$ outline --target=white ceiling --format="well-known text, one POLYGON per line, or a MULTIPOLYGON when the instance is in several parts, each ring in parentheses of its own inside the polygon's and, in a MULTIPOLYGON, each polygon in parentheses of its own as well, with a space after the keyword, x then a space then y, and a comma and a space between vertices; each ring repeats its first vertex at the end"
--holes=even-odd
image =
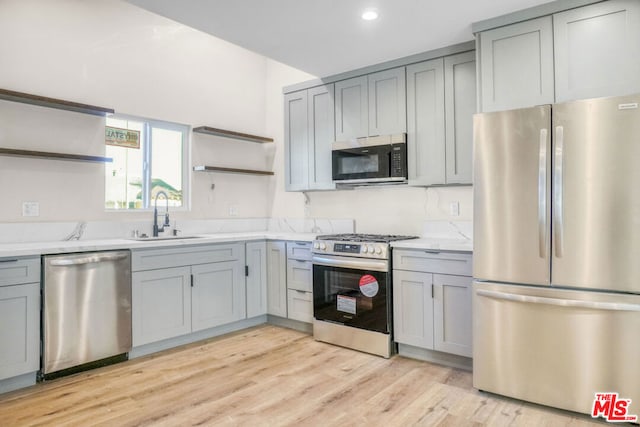
POLYGON ((406 56, 472 40, 471 23, 549 2, 546 0, 321 0, 125 0, 130 3, 210 34, 319 77, 323 77, 406 56), (375 21, 363 21, 360 17, 363 9, 376 8, 381 16, 375 21))

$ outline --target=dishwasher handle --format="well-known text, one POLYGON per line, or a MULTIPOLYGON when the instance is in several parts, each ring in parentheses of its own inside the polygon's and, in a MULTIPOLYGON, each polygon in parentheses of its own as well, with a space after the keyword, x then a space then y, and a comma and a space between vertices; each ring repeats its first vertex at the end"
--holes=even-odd
POLYGON ((60 258, 51 260, 50 263, 51 266, 65 266, 80 265, 103 262, 114 261, 125 259, 130 255, 128 253, 120 252, 114 253, 92 254, 85 256, 69 258, 60 258))
POLYGON ((517 302, 528 303, 552 305, 570 308, 582 308, 598 310, 621 311, 629 311, 640 312, 640 305, 636 304, 620 303, 605 302, 564 299, 523 295, 495 291, 483 290, 476 290, 477 295, 491 298, 517 302))

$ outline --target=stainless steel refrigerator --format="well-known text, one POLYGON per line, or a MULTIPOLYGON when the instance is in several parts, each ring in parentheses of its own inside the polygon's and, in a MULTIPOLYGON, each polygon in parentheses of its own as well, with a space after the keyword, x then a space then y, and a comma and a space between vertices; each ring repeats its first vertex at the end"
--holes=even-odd
POLYGON ((596 392, 617 392, 620 398, 631 399, 630 413, 640 413, 640 95, 594 99, 501 112, 474 115, 474 203, 473 380, 475 388, 537 403, 590 414, 596 392))

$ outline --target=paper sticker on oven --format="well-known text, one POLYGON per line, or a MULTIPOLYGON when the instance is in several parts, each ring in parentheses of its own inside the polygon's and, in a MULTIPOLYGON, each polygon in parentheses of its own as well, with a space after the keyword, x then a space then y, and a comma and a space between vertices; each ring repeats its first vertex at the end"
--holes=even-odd
POLYGON ((372 297, 376 296, 379 290, 379 286, 378 282, 374 276, 368 274, 360 277, 359 284, 360 290, 362 294, 368 297, 372 297))
POLYGON ((342 295, 337 295, 337 310, 351 314, 356 314, 356 298, 342 295))

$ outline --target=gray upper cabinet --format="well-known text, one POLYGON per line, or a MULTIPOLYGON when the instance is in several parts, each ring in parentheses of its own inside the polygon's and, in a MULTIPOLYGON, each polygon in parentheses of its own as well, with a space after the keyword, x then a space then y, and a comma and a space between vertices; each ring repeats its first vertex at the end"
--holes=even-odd
POLYGON ((423 185, 442 184, 445 180, 445 106, 444 73, 443 58, 436 59, 408 66, 406 70, 407 80, 407 139, 408 177, 410 185, 423 185))
POLYGON ((337 141, 345 141, 357 138, 368 136, 368 84, 367 75, 341 81, 335 83, 335 132, 337 141))
POLYGON ((334 107, 334 84, 312 88, 307 90, 308 104, 308 162, 309 168, 308 185, 309 189, 317 190, 334 189, 335 185, 332 180, 332 156, 331 151, 335 136, 334 107))
POLYGON ((476 69, 475 52, 471 51, 444 58, 445 96, 446 146, 446 184, 472 184, 473 115, 476 111, 476 69))
POLYGON ((405 133, 407 129, 406 120, 406 95, 405 68, 401 67, 379 72, 368 75, 368 98, 369 102, 368 111, 368 136, 387 135, 392 134, 405 133))
POLYGON ((334 110, 334 85, 325 85, 287 94, 284 99, 285 103, 285 186, 287 191, 325 190, 336 188, 332 181, 331 146, 335 139, 334 110))
POLYGON ((613 0, 567 11, 553 15, 556 101, 560 102, 579 99, 607 96, 623 95, 640 92, 640 3, 636 0, 613 0))
POLYGON ((303 91, 286 94, 284 98, 285 106, 285 187, 287 191, 302 191, 308 189, 309 163, 308 133, 307 124, 307 108, 308 110, 307 90, 303 91))
POLYGON ((470 51, 407 66, 407 78, 407 139, 409 184, 422 186, 452 184, 471 184, 472 176, 472 157, 473 115, 476 109, 476 89, 475 52, 470 51))
POLYGON ((481 104, 483 112, 505 110, 543 104, 554 103, 553 32, 551 15, 486 31, 479 34, 480 58, 481 104))

